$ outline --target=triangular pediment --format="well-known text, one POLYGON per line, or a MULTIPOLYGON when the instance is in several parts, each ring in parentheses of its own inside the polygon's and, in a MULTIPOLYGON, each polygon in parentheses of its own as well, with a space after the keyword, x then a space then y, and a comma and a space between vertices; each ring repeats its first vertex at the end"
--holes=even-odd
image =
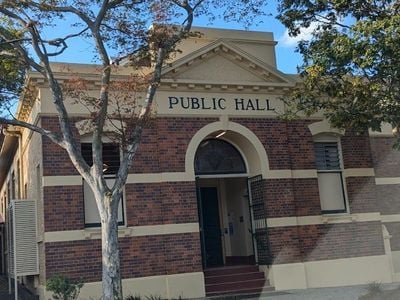
POLYGON ((275 68, 261 61, 237 47, 224 40, 218 40, 177 60, 164 68, 162 74, 163 82, 185 82, 219 84, 223 85, 230 84, 253 85, 260 85, 267 84, 285 86, 294 86, 293 80, 275 68))

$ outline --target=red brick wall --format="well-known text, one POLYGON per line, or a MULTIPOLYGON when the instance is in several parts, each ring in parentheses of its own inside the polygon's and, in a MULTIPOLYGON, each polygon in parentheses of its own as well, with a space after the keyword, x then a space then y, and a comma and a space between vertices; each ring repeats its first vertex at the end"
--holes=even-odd
POLYGON ((266 181, 265 194, 264 192, 266 210, 268 218, 272 218, 294 216, 296 215, 296 205, 293 193, 292 179, 267 179, 266 181))
MULTIPOLYGON (((189 233, 185 234, 148 236, 138 237, 128 237, 120 239, 120 245, 121 273, 123 278, 131 278, 169 274, 193 272, 198 272, 202 270, 200 248, 200 239, 198 233, 189 233)), ((46 274, 47 278, 57 274, 64 275, 72 279, 81 279, 85 282, 101 281, 101 240, 85 240, 79 241, 46 243, 46 274)))
MULTIPOLYGON (((195 182, 164 182, 162 183, 128 184, 125 187, 125 206, 127 218, 127 225, 131 226, 186 223, 198 222, 197 200, 195 182)), ((84 229, 84 202, 82 186, 56 186, 52 187, 44 187, 44 191, 43 195, 44 199, 45 231, 79 230, 84 229)))
POLYGON ((324 224, 319 225, 295 226, 269 228, 269 236, 272 259, 274 264, 292 263, 304 261, 327 260, 376 255, 384 255, 384 248, 381 225, 381 222, 364 222, 362 223, 324 224))
POLYGON ((394 138, 382 137, 373 137, 369 139, 372 151, 372 155, 375 171, 376 177, 400 177, 400 151, 393 148, 394 138))
POLYGON ((289 139, 289 147, 291 163, 291 169, 315 169, 314 146, 313 142, 313 138, 309 129, 308 125, 317 121, 318 120, 296 120, 298 121, 288 123, 288 130, 287 134, 289 139))
POLYGON ((269 218, 296 216, 321 215, 321 208, 318 187, 318 182, 316 178, 298 178, 294 179, 266 179, 265 199, 267 214, 269 218))
POLYGON ((207 124, 218 121, 218 118, 157 118, 158 141, 159 164, 159 172, 181 172, 185 171, 185 157, 187 148, 191 140, 195 133, 207 124))
POLYGON ((272 260, 272 264, 279 264, 301 262, 302 260, 302 253, 301 251, 298 231, 298 227, 294 226, 283 227, 269 228, 268 231, 271 256, 272 260))
POLYGON ((125 189, 128 226, 183 223, 198 222, 197 202, 195 182, 166 182, 164 183, 128 184, 125 189))
POLYGON ((43 187, 44 224, 46 232, 52 231, 73 230, 79 230, 84 229, 84 216, 83 193, 82 186, 56 186, 52 187, 43 187))
POLYGON ((381 214, 385 215, 396 214, 400 214, 400 198, 399 200, 400 192, 400 184, 395 184, 391 185, 376 185, 377 201, 378 210, 381 214))
POLYGON ((297 216, 320 215, 321 213, 321 207, 318 186, 318 178, 305 178, 301 179, 299 178, 297 179, 293 179, 294 196, 295 196, 297 216))
POLYGON ((231 121, 236 122, 250 129, 258 138, 265 148, 268 156, 270 169, 290 169, 290 154, 288 148, 287 127, 285 122, 274 119, 252 118, 232 118, 231 121))
POLYGON ((363 222, 361 223, 327 224, 303 226, 298 227, 299 237, 304 261, 323 260, 345 258, 365 256, 376 255, 384 255, 384 249, 381 222, 363 222))
MULTIPOLYGON (((67 153, 64 149, 53 143, 49 138, 43 137, 42 141, 43 161, 43 176, 66 175, 77 175, 78 173, 74 167, 67 153)), ((41 117, 41 123, 43 128, 50 130, 54 132, 59 132, 58 117, 45 117, 41 117)), ((76 137, 78 135, 75 129, 74 134, 75 132, 76 137)))
POLYGON ((158 136, 157 127, 153 125, 149 128, 145 128, 143 131, 142 139, 138 149, 137 153, 136 153, 129 171, 131 173, 157 173, 159 168, 158 153, 158 136))
POLYGON ((377 200, 376 190, 375 179, 374 177, 347 177, 346 181, 348 200, 350 208, 350 213, 356 213, 375 212, 379 211, 377 200))
MULTIPOLYGON (((142 139, 137 153, 130 169, 130 173, 147 173, 170 172, 181 172, 185 171, 185 157, 187 147, 191 139, 196 132, 208 124, 219 120, 216 118, 158 118, 148 128, 144 129, 142 139)), ((42 144, 43 150, 43 176, 60 175, 74 175, 78 174, 71 162, 66 151, 52 142, 45 137, 42 144)), ((59 131, 58 120, 56 117, 42 117, 42 127, 56 132, 59 131)), ((78 137, 77 131, 74 126, 74 134, 78 137)))
POLYGON ((346 130, 346 134, 341 139, 342 152, 343 158, 344 168, 372 168, 373 166, 371 150, 369 140, 369 135, 365 134, 360 135, 350 130, 346 130))

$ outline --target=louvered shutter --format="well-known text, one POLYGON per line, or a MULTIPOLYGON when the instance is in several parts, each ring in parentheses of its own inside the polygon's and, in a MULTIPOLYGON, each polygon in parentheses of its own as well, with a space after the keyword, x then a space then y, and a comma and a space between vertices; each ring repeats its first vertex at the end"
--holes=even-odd
MULTIPOLYGON (((118 144, 110 143, 103 143, 103 155, 104 173, 106 180, 108 186, 113 186, 115 179, 115 175, 117 174, 120 164, 120 149, 118 144)), ((85 227, 101 227, 101 222, 99 213, 94 195, 88 184, 85 182, 83 182, 83 187, 85 211, 85 227)), ((92 150, 92 143, 81 143, 81 154, 90 167, 93 163, 92 150)), ((119 203, 118 214, 118 225, 124 225, 123 197, 119 203)))
POLYGON ((315 150, 316 164, 317 170, 341 170, 340 161, 338 147, 337 143, 315 143, 314 146, 315 150))
POLYGON ((341 213, 346 211, 346 205, 340 158, 338 144, 335 142, 316 142, 314 145, 316 165, 318 176, 318 183, 321 206, 321 211, 324 213, 341 213))
POLYGON ((38 255, 36 224, 36 205, 34 201, 28 200, 12 200, 9 209, 9 226, 8 230, 10 245, 9 243, 10 261, 10 272, 13 277, 18 276, 36 275, 39 274, 38 255))

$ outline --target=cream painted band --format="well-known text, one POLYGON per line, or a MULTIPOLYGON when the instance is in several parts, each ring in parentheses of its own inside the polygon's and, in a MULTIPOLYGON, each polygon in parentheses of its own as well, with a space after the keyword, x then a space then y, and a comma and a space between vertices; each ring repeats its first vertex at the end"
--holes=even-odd
POLYGON ((268 170, 266 173, 266 178, 269 179, 276 179, 297 178, 317 178, 317 170, 311 169, 307 170, 268 170))
MULTIPOLYGON (((131 296, 140 295, 143 300, 146 297, 160 297, 163 299, 177 299, 181 297, 182 299, 197 298, 205 298, 204 276, 203 272, 191 272, 193 273, 188 273, 165 275, 123 279, 122 282, 123 292, 124 296, 131 296)), ((79 300, 94 299, 102 299, 102 282, 90 282, 84 284, 79 295, 79 300)), ((46 291, 45 286, 38 286, 40 300, 49 300, 53 299, 50 292, 46 291)))
MULTIPOLYGON (((186 173, 182 172, 167 172, 165 173, 159 173, 137 174, 129 174, 127 178, 126 184, 141 183, 152 183, 169 182, 173 182, 194 181, 194 178, 188 179, 186 173)), ((82 177, 79 175, 72 175, 70 176, 43 176, 43 186, 63 186, 82 185, 82 177)))
MULTIPOLYGON (((127 184, 142 183, 180 182, 193 181, 195 180, 194 173, 192 175, 184 172, 166 172, 164 173, 129 174, 126 182, 127 184)), ((308 178, 317 178, 317 170, 313 169, 306 169, 304 170, 268 170, 264 173, 266 179, 288 179, 293 178, 297 179, 308 178)), ((43 186, 65 186, 82 185, 82 177, 79 175, 71 175, 69 176, 43 176, 43 186)), ((371 168, 362 168, 358 169, 345 169, 343 173, 345 177, 370 177, 374 176, 374 170, 371 168)), ((376 183, 380 185, 384 183, 376 183)), ((400 177, 399 182, 400 184, 400 177)))
MULTIPOLYGON (((145 236, 162 235, 173 234, 194 233, 199 232, 199 223, 184 223, 182 224, 174 224, 152 225, 145 226, 123 227, 119 228, 119 237, 132 237, 145 236)), ((61 231, 45 232, 45 242, 59 242, 72 241, 92 239, 101 239, 101 235, 100 228, 93 229, 78 230, 66 231, 61 231)))
POLYGON ((269 280, 276 290, 301 289, 309 288, 326 287, 343 286, 361 284, 368 284, 372 282, 388 283, 392 282, 391 270, 388 259, 386 255, 380 255, 378 256, 369 256, 346 258, 331 260, 311 261, 302 263, 280 264, 272 264, 268 274, 269 280))
POLYGON ((44 187, 47 186, 69 186, 82 185, 82 177, 79 175, 72 175, 68 176, 43 176, 42 179, 42 184, 44 187))
POLYGON ((382 216, 382 221, 383 223, 392 222, 400 222, 400 214, 392 214, 390 215, 382 215, 381 218, 382 216))
POLYGON ((382 221, 382 216, 378 213, 360 213, 358 214, 332 215, 323 215, 311 216, 293 217, 271 218, 267 218, 267 224, 268 228, 280 227, 295 226, 320 225, 318 224, 329 224, 348 223, 359 222, 382 221))
MULTIPOLYGON (((380 213, 361 213, 357 214, 353 214, 336 216, 328 216, 324 215, 297 217, 267 218, 267 227, 270 228, 294 226, 302 226, 324 224, 336 224, 343 223, 366 222, 374 221, 391 222, 395 222, 400 221, 400 215, 394 216, 388 221, 388 216, 381 216, 380 213)), ((125 237, 150 236, 156 235, 177 234, 199 232, 199 223, 186 223, 184 224, 169 224, 144 226, 126 227, 121 227, 119 230, 119 237, 125 237)), ((45 232, 45 242, 60 242, 93 239, 101 239, 101 234, 100 229, 91 229, 67 231, 63 231, 45 232)), ((260 222, 256 224, 258 230, 266 226, 264 220, 255 220, 260 222)))
POLYGON ((385 185, 400 184, 400 177, 386 177, 384 178, 375 178, 375 181, 376 185, 385 185))
POLYGON ((126 183, 150 183, 171 182, 177 182, 192 181, 194 180, 193 176, 189 176, 192 178, 188 178, 187 174, 184 172, 166 172, 164 173, 142 174, 129 174, 126 183))
POLYGON ((374 168, 350 168, 346 169, 343 169, 343 176, 346 177, 371 177, 375 176, 375 173, 374 168))

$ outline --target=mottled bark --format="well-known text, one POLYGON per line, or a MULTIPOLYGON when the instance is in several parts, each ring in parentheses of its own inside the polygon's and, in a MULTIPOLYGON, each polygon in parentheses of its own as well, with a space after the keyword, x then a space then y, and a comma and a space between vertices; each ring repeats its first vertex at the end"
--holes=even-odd
POLYGON ((120 264, 118 242, 118 219, 117 215, 118 211, 118 203, 119 199, 112 202, 110 197, 103 198, 104 208, 101 214, 101 221, 102 225, 101 229, 102 237, 102 281, 103 299, 112 300, 123 300, 122 291, 122 285, 120 273, 120 264))

